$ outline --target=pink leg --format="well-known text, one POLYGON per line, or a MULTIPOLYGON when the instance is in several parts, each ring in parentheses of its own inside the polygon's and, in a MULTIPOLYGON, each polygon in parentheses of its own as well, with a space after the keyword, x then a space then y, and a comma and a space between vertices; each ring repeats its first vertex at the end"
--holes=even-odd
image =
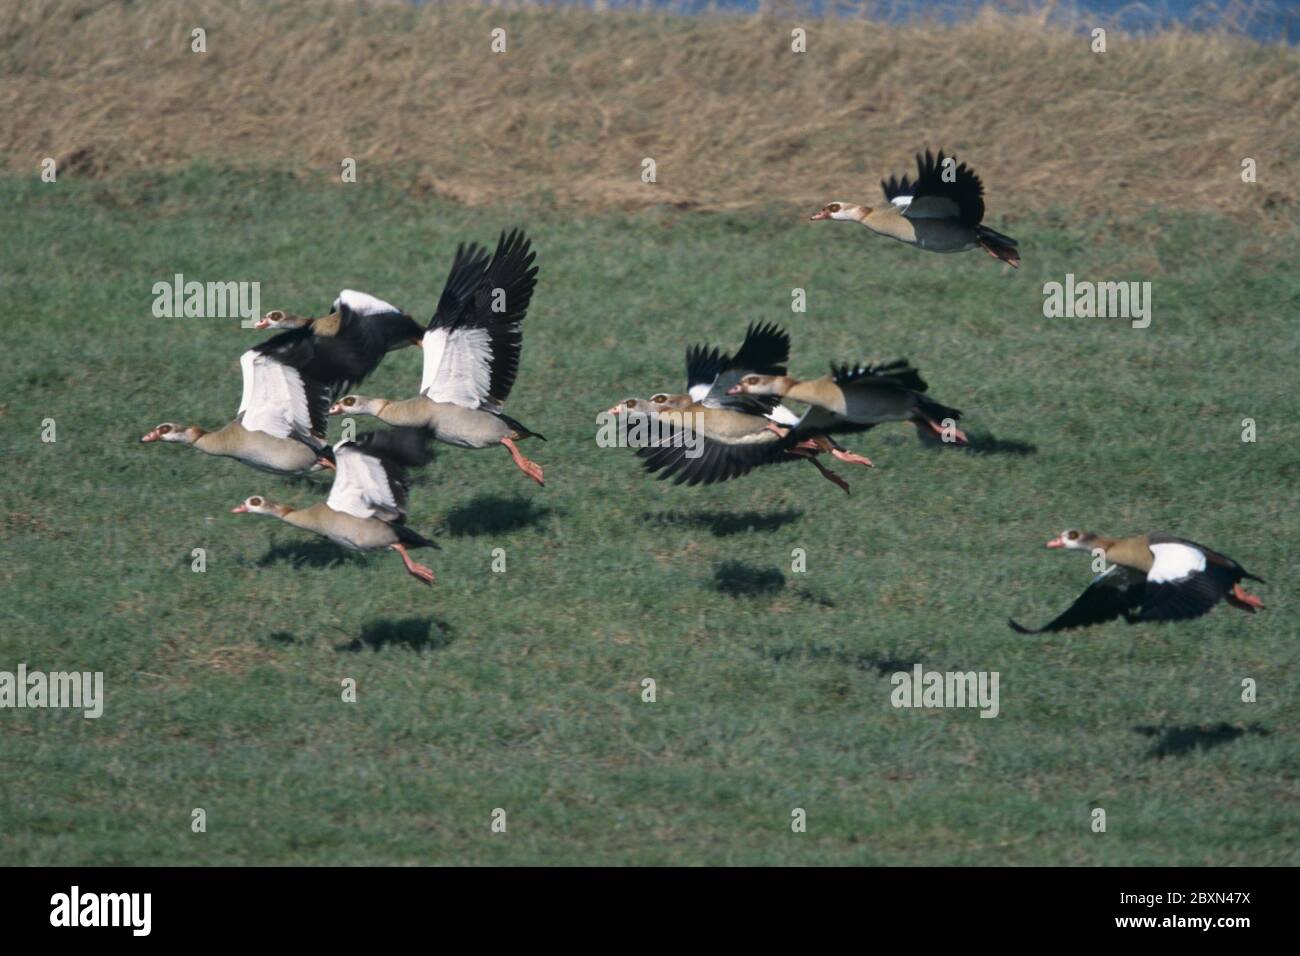
POLYGON ((809 460, 819 471, 823 477, 840 487, 846 494, 850 494, 850 488, 846 481, 833 471, 827 468, 817 459, 815 451, 804 451, 803 446, 807 442, 788 450, 789 454, 809 460))
POLYGON ((1244 590, 1240 584, 1235 584, 1232 592, 1227 595, 1227 599, 1230 604, 1249 613, 1254 613, 1254 609, 1265 609, 1260 598, 1244 590))
POLYGON ((808 459, 817 468, 823 477, 840 487, 846 494, 850 494, 850 489, 848 483, 836 473, 827 468, 819 462, 815 456, 808 459))
POLYGON ((831 452, 837 459, 846 463, 863 465, 867 467, 874 467, 873 463, 866 457, 838 448, 832 448, 831 452))
MULTIPOLYGON (((940 439, 944 439, 945 431, 943 426, 929 418, 921 419, 934 433, 940 439)), ((964 445, 970 443, 964 432, 954 426, 952 429, 952 435, 955 440, 955 443, 964 445)))
POLYGON ((526 474, 540 485, 544 486, 543 473, 542 467, 526 458, 520 453, 513 440, 507 437, 501 439, 501 443, 505 446, 510 453, 516 465, 526 474))
POLYGON ((408 572, 416 578, 426 584, 432 585, 435 579, 434 572, 429 568, 412 561, 405 547, 399 543, 394 543, 391 548, 399 553, 408 572))

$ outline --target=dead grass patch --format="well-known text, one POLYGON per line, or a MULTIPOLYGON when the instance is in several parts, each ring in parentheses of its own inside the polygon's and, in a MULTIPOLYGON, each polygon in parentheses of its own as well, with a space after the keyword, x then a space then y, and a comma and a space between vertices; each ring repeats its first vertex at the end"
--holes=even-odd
POLYGON ((337 179, 343 157, 357 159, 361 183, 376 177, 463 203, 543 203, 601 209, 667 204, 686 209, 719 210, 778 204, 810 209, 830 198, 875 201, 880 176, 906 170, 916 149, 940 145, 968 159, 986 179, 994 224, 1050 206, 1138 221, 1149 207, 1220 212, 1267 232, 1290 227, 1300 209, 1295 169, 1300 158, 1300 52, 1228 36, 1174 30, 1141 40, 1111 33, 1107 54, 1090 53, 1087 37, 1047 23, 1042 16, 987 13, 959 26, 890 26, 864 21, 800 21, 808 30, 808 53, 790 52, 790 20, 764 17, 694 17, 444 4, 421 6, 319 2, 163 2, 144 4, 81 0, 37 4, 0 0, 0 161, 10 173, 37 173, 41 158, 54 156, 67 176, 100 177, 197 161, 275 167, 337 179), (208 53, 190 53, 190 29, 206 29, 208 53), (490 53, 490 31, 507 30, 508 53, 490 53), (1241 183, 1241 160, 1258 162, 1258 183, 1241 183), (659 183, 641 183, 641 161, 656 160, 659 183))

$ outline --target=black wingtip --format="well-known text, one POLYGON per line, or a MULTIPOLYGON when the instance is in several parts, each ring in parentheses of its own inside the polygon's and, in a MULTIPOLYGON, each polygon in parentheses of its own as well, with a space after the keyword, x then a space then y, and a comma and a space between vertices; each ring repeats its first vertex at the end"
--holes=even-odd
POLYGON ((1022 634, 1032 634, 1039 633, 1038 630, 1026 628, 1019 624, 1013 619, 1008 618, 1008 623, 1011 629, 1016 632, 1022 634))

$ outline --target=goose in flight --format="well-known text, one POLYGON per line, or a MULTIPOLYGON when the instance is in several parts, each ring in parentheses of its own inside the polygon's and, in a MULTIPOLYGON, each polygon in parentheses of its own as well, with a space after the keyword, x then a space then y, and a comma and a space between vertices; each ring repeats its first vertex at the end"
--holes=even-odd
POLYGON ((1242 579, 1264 582, 1230 558, 1192 541, 1159 532, 1116 539, 1071 528, 1046 543, 1048 548, 1086 551, 1111 563, 1065 611, 1041 628, 1029 629, 1010 619, 1011 629, 1027 635, 1095 625, 1122 617, 1130 624, 1142 621, 1168 621, 1192 619, 1206 614, 1222 599, 1249 614, 1264 607, 1261 600, 1241 587, 1242 579))
POLYGON ((964 162, 960 165, 941 150, 936 159, 928 149, 924 155, 917 154, 917 173, 914 183, 905 174, 900 180, 892 176, 881 183, 887 204, 879 209, 841 201, 830 202, 810 217, 812 221, 837 220, 857 222, 875 233, 933 252, 959 252, 979 247, 995 258, 1017 268, 1020 263, 1017 241, 982 224, 985 210, 982 181, 964 162))
POLYGON ((261 495, 253 495, 232 509, 232 513, 249 513, 273 516, 293 526, 327 537, 338 544, 355 550, 391 549, 399 554, 408 573, 426 585, 434 583, 434 571, 411 560, 407 548, 436 547, 435 543, 404 526, 408 511, 409 468, 424 465, 430 460, 424 436, 416 429, 396 429, 369 433, 321 450, 320 463, 337 471, 327 500, 303 509, 273 503, 261 495))
POLYGON ((545 438, 504 413, 503 407, 517 375, 522 345, 522 328, 538 273, 529 239, 519 229, 502 235, 493 254, 480 271, 453 268, 423 339, 423 373, 418 396, 401 401, 353 394, 342 397, 328 409, 330 415, 350 414, 371 415, 391 425, 425 428, 436 440, 459 447, 479 449, 499 445, 507 449, 517 467, 540 485, 544 484, 542 467, 524 457, 515 443, 530 437, 545 438))

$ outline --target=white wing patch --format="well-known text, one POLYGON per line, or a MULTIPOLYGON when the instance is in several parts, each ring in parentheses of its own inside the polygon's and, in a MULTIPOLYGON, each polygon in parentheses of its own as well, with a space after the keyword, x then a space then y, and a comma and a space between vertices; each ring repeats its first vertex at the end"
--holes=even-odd
POLYGON ((394 306, 369 294, 349 289, 341 290, 339 296, 333 301, 332 311, 338 311, 340 304, 345 304, 356 313, 365 316, 400 311, 394 306))
POLYGON ((1204 571, 1207 563, 1205 554, 1197 549, 1180 543, 1162 543, 1148 546, 1155 557, 1153 565, 1147 576, 1151 583, 1165 583, 1183 580, 1195 573, 1204 571))
POLYGON ((700 383, 689 388, 688 393, 693 402, 698 403, 702 402, 708 395, 712 387, 712 383, 700 383))
POLYGON ((488 330, 480 328, 467 328, 450 332, 446 329, 437 329, 426 332, 423 341, 424 364, 420 392, 436 402, 452 403, 468 408, 497 407, 487 400, 491 384, 491 364, 493 356, 488 330))
POLYGON ((377 517, 387 521, 401 515, 381 462, 354 447, 344 447, 348 442, 340 442, 335 445, 336 473, 326 504, 331 509, 363 519, 377 517))
POLYGON ((783 404, 779 404, 765 416, 770 420, 777 424, 785 426, 793 426, 798 424, 803 418, 788 407, 783 404))
POLYGON ((905 211, 910 205, 912 203, 913 197, 909 195, 900 195, 894 197, 891 201, 892 204, 900 208, 900 210, 905 211))
POLYGON ((249 350, 242 355, 240 361, 243 377, 243 392, 239 411, 240 421, 244 428, 282 438, 308 435, 311 431, 311 419, 304 383, 296 370, 254 350, 249 350))

